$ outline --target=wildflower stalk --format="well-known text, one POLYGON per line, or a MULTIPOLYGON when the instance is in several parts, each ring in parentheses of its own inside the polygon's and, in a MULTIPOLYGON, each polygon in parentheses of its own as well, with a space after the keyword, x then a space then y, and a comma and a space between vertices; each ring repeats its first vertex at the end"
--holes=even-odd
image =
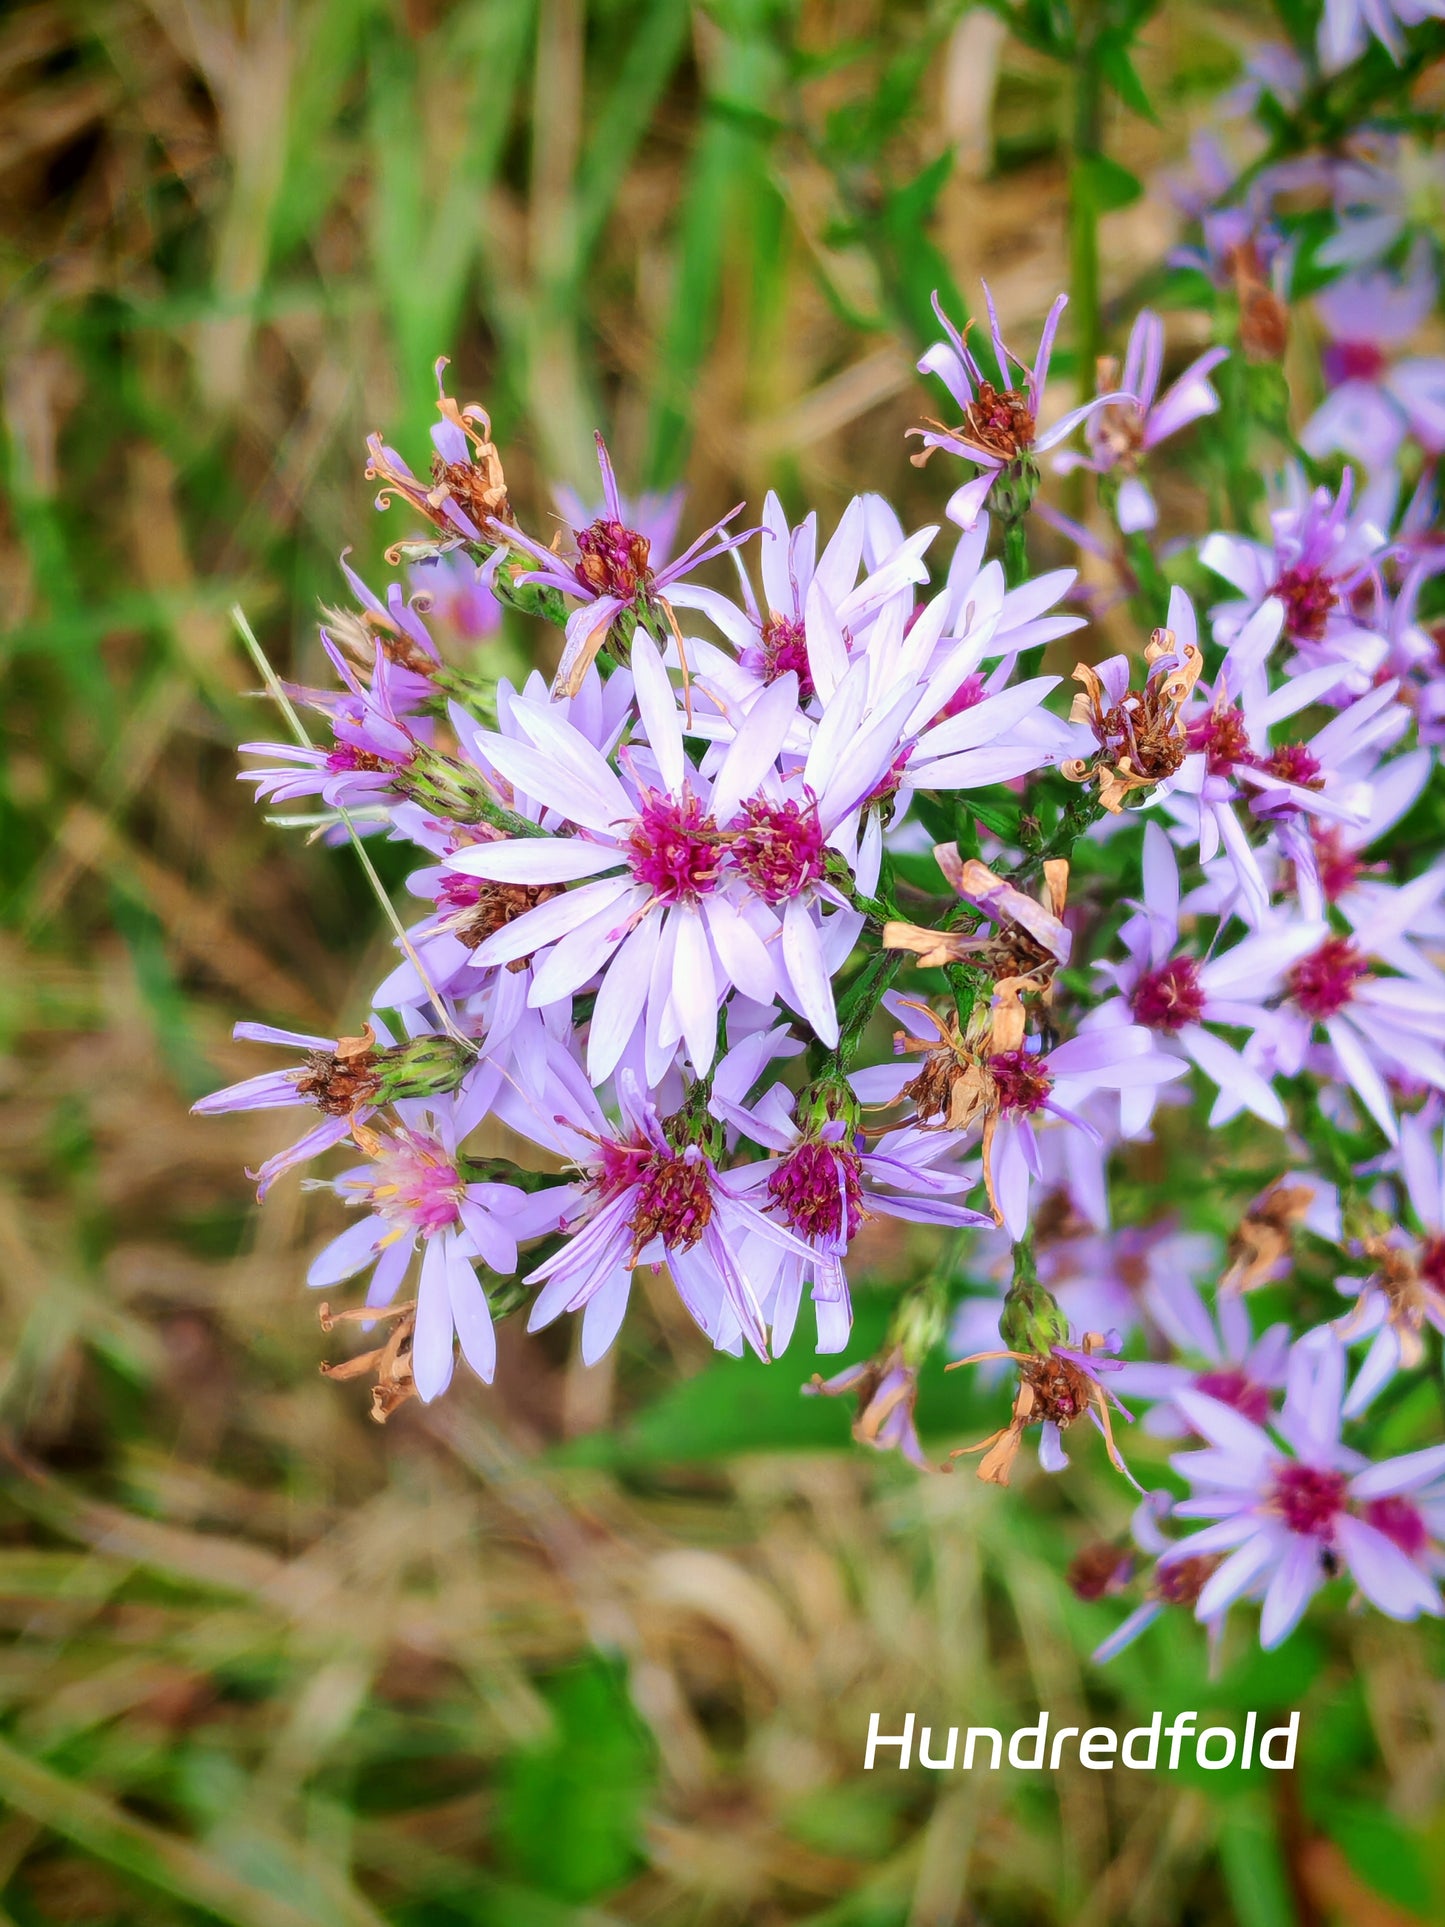
POLYGON ((518 1165, 506 1158, 462 1156, 458 1158, 458 1168, 469 1182, 503 1183, 528 1193, 533 1193, 566 1183, 565 1179, 555 1173, 529 1169, 518 1165))
POLYGON ((1071 314, 1074 326, 1081 393, 1085 394, 1101 351, 1100 282, 1097 187, 1093 165, 1102 156, 1103 80, 1093 6, 1081 6, 1075 65, 1075 93, 1069 216, 1071 314))
POLYGON ((1054 1344, 1066 1342, 1068 1334, 1067 1322, 1052 1295, 1039 1281, 1031 1230, 1013 1246, 1013 1276, 1005 1297, 999 1327, 1004 1344, 1012 1351, 1039 1355, 1047 1353, 1054 1344))
POLYGON ((1003 565, 1006 587, 1012 589, 1022 586, 1029 578, 1027 542, 1027 520, 1041 479, 1038 464, 1029 454, 1023 453, 1002 471, 993 491, 993 505, 1003 527, 1003 565))
POLYGON ((1168 605, 1169 583, 1158 563, 1148 533, 1137 531, 1125 538, 1125 549, 1135 589, 1131 599, 1141 626, 1150 626, 1157 618, 1157 612, 1168 605))
POLYGON ((941 1269, 905 1291, 893 1313, 885 1343, 885 1351, 898 1350, 905 1365, 914 1372, 918 1371, 943 1338, 947 1327, 949 1303, 946 1279, 941 1269))
POLYGON ((1023 518, 1019 517, 1007 523, 1004 530, 1003 564, 1006 587, 1012 589, 1020 586, 1028 579, 1028 561, 1026 536, 1023 518))
MULTIPOLYGON (((473 1055, 477 1044, 458 1029, 445 1001, 436 991, 423 962, 400 919, 348 811, 338 807, 337 814, 348 833, 362 870, 408 961, 426 990, 446 1035, 473 1055)), ((233 624, 269 690, 289 725, 300 747, 311 748, 310 736, 239 605, 233 605, 230 612, 233 624)))

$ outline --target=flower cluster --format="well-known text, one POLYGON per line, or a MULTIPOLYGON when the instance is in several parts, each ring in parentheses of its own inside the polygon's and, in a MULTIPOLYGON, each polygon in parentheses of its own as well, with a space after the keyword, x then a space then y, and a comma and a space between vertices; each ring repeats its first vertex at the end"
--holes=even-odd
MULTIPOLYGON (((937 1228, 876 1352, 803 1389, 857 1398, 856 1439, 932 1471, 974 1457, 980 1479, 1007 1486, 1031 1435, 1044 1473, 1062 1472, 1075 1425, 1122 1474, 1172 1440, 1177 1487, 1147 1492, 1123 1540, 1079 1554, 1070 1579, 1092 1601, 1143 1586, 1143 1600, 1100 1651, 1115 1652, 1168 1608, 1191 1608, 1217 1639, 1232 1604, 1257 1599, 1263 1644, 1276 1645, 1336 1578, 1396 1619, 1442 1611, 1445 1444, 1380 1456, 1369 1430, 1445 1335, 1445 876, 1430 785, 1445 724, 1434 467, 1445 445, 1445 364, 1410 349, 1436 298, 1436 256, 1381 184, 1335 152, 1281 169, 1208 155, 1185 272, 1213 288, 1220 341, 1194 344, 1171 383, 1166 320, 1145 311, 1089 399, 1062 408, 1047 375, 1066 300, 1053 304, 1031 362, 1009 346, 986 288, 987 346, 937 304, 943 337, 918 364, 951 398, 951 422, 924 421, 916 463, 951 472, 939 522, 911 531, 876 493, 850 501, 827 538, 768 494, 754 528, 739 510, 680 544, 678 500, 628 502, 600 437, 598 501, 560 494, 561 536, 529 530, 483 411, 441 396, 428 474, 373 436, 368 471, 415 520, 388 556, 407 576, 378 595, 347 569, 356 608, 328 613, 322 640, 337 686, 289 690, 288 715, 320 718, 325 740, 247 744, 249 781, 335 840, 379 834, 418 853, 408 887, 421 906, 353 1033, 328 1039, 242 1024, 238 1034, 303 1054, 202 1101, 201 1111, 309 1107, 308 1128, 261 1166, 259 1184, 341 1147, 361 1160, 326 1183, 357 1215, 311 1264, 318 1288, 367 1275, 364 1302, 322 1321, 383 1325, 383 1342, 329 1371, 376 1376, 375 1415, 444 1393, 459 1355, 483 1382, 498 1370, 497 1320, 521 1311, 528 1331, 571 1317, 588 1366, 618 1338, 638 1270, 665 1276, 706 1345, 774 1360, 791 1345, 806 1298, 818 1353, 847 1351, 864 1236, 886 1219, 937 1228), (1310 228, 1321 383, 1297 434, 1281 425, 1277 354, 1296 325, 1294 208, 1313 192, 1334 223, 1310 228), (917 1416, 921 1367, 938 1350, 956 1355, 999 1420, 978 1444, 929 1452, 917 1416), (1229 523, 1183 542, 1151 468, 1163 443, 1188 430, 1221 476, 1229 523), (515 684, 486 670, 488 638, 527 619, 561 631, 553 672, 515 684), (1090 582, 1032 564, 1062 533, 1090 554, 1090 582), (1120 1171, 1168 1171, 1169 1210, 1142 1211, 1120 1171), (1112 612, 1113 653, 1083 630, 1083 609, 1112 612)), ((1327 7, 1320 59, 1337 69, 1371 30, 1389 47, 1424 8, 1353 10, 1327 7)), ((1262 65, 1251 98, 1288 91, 1289 64, 1262 65)))

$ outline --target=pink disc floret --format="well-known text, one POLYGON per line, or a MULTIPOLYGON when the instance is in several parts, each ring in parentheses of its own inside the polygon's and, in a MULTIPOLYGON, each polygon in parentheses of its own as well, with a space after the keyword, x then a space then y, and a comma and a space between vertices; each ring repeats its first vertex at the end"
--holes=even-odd
POLYGON ((1271 1494, 1273 1508, 1283 1519, 1289 1530, 1297 1534, 1327 1541, 1334 1537, 1336 1519, 1344 1509, 1347 1481, 1343 1473, 1292 1462, 1282 1467, 1276 1478, 1271 1494))
POLYGON ((842 1248, 855 1237, 863 1220, 861 1162, 855 1147, 845 1138, 835 1143, 805 1138, 775 1169, 768 1181, 768 1194, 792 1229, 809 1239, 830 1248, 842 1248))
POLYGON ((993 1053, 988 1061, 1001 1113, 1030 1115, 1045 1106, 1053 1083, 1052 1075, 1036 1056, 1022 1049, 993 1053))
POLYGON ((375 1179, 367 1186, 372 1207, 399 1231, 431 1233, 458 1222, 465 1182, 452 1156, 435 1138, 402 1128, 392 1137, 382 1138, 375 1179))
POLYGON ((1288 977, 1289 991, 1301 1011, 1312 1018, 1324 1020, 1335 1015, 1354 999, 1356 985, 1368 974, 1368 964, 1364 956, 1347 938, 1333 936, 1293 967, 1288 977))
POLYGON ((815 800, 809 795, 803 806, 791 799, 778 804, 760 796, 748 801, 732 824, 731 862, 756 894, 772 905, 788 900, 821 879, 824 873, 823 835, 815 800))
POLYGON ((715 889, 724 854, 716 823, 687 785, 679 795, 647 790, 627 841, 633 876, 651 890, 655 899, 665 904, 693 901, 715 889))
POLYGON ((1131 1000, 1133 1013, 1137 1021, 1146 1027, 1172 1035, 1199 1019, 1203 1013, 1206 1000, 1195 959, 1182 955, 1142 975, 1135 986, 1131 1000))

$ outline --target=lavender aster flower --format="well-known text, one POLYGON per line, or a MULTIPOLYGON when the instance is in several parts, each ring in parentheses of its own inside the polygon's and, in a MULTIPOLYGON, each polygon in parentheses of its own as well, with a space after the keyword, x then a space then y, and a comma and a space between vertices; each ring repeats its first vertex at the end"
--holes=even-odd
POLYGON ((749 1237, 789 1246, 806 1257, 807 1247, 748 1202, 739 1174, 721 1172, 707 1147, 665 1127, 626 1072, 620 1083, 625 1129, 621 1135, 609 1127, 596 1135, 587 1161, 571 1233, 561 1250, 528 1275, 527 1282, 543 1284, 529 1317, 529 1329, 539 1329, 566 1311, 583 1311, 582 1356, 590 1364, 610 1346, 625 1312, 633 1269, 640 1264, 665 1265, 689 1314, 719 1349, 741 1350, 744 1339, 762 1357, 768 1356, 767 1333, 758 1286, 740 1257, 749 1237))
POLYGON ((535 971, 530 996, 535 1005, 555 1004, 601 972, 588 1049, 589 1072, 598 1084, 611 1073, 645 1014, 650 1051, 659 1071, 682 1039, 699 1074, 713 1063, 718 1007, 739 970, 773 981, 769 960, 723 888, 723 830, 775 760, 796 709, 796 683, 790 679, 766 691, 740 729, 711 783, 690 765, 684 753, 682 723, 665 670, 652 640, 639 632, 631 649, 638 704, 654 767, 645 773, 626 758, 630 789, 588 739, 549 707, 516 699, 511 712, 530 734, 530 742, 481 731, 476 739, 496 769, 550 811, 571 834, 507 839, 459 851, 445 862, 450 870, 504 884, 557 884, 592 879, 523 914, 478 947, 477 964, 498 966, 547 948, 535 971))
POLYGON ((1271 514, 1272 540, 1268 546, 1241 536, 1215 533, 1200 546, 1201 561, 1241 592, 1238 600, 1221 603, 1211 611, 1217 641, 1230 646, 1267 599, 1277 599, 1284 611, 1284 633, 1294 643, 1305 666, 1338 665, 1342 686, 1357 694, 1368 687, 1387 650, 1384 637, 1355 619, 1351 603, 1356 591, 1377 582, 1387 543, 1368 500, 1355 505, 1352 473, 1348 471, 1337 495, 1323 488, 1307 493, 1298 474, 1291 477, 1288 499, 1271 514))
POLYGON ((385 802, 396 794, 398 778, 414 765, 422 742, 431 736, 430 724, 400 715, 393 694, 394 670, 383 648, 377 644, 370 686, 363 684, 334 642, 322 631, 323 646, 344 685, 345 693, 306 690, 295 692, 330 720, 335 742, 330 750, 285 743, 243 743, 240 753, 271 758, 269 766, 240 772, 240 780, 254 783, 257 800, 288 801, 315 795, 334 809, 357 810, 385 802))
POLYGON ((1431 455, 1445 450, 1445 359, 1429 356, 1398 358, 1399 350, 1417 333, 1435 306, 1436 274, 1423 238, 1415 247, 1401 275, 1380 269, 1342 277, 1316 297, 1315 306, 1331 338, 1323 359, 1330 393, 1301 432, 1301 445, 1316 458, 1338 451, 1373 472, 1389 467, 1406 436, 1413 433, 1431 455))
MULTIPOLYGON (((1120 994, 1105 1001, 1088 1019, 1090 1030, 1133 1022, 1156 1034, 1163 1050, 1178 1050, 1203 1072, 1218 1091, 1210 1121, 1214 1125, 1246 1108, 1266 1122, 1283 1129, 1287 1118, 1275 1089, 1213 1027, 1255 1030, 1269 1021, 1266 1003, 1278 993, 1290 968, 1319 944, 1328 932, 1323 923, 1278 923, 1228 949, 1214 949, 1202 961, 1181 947, 1179 874, 1175 852, 1161 826, 1151 821, 1144 828, 1142 904, 1119 932, 1125 955, 1120 961, 1102 960, 1095 968, 1120 994)), ((1138 1135, 1153 1108, 1154 1088, 1142 1087, 1121 1094, 1125 1135, 1138 1135)))
MULTIPOLYGON (((996 1034, 990 1017, 964 1034, 923 1006, 895 1003, 908 1028, 894 1039, 898 1051, 923 1054, 923 1064, 901 1062, 886 1081, 891 1097, 912 1097, 920 1126, 958 1130, 982 1126, 985 1182, 996 1219, 1017 1240, 1028 1228, 1030 1187, 1044 1176, 1037 1132, 1045 1124, 1094 1137, 1098 1134, 1082 1112, 1092 1094, 1166 1082, 1185 1074, 1185 1064, 1160 1054, 1149 1031, 1136 1024, 1085 1033, 1047 1050, 1038 1037, 1013 1043, 1013 1028, 996 1034)), ((886 1080, 880 1076, 869 1081, 869 1091, 882 1096, 886 1080)))
POLYGON ((1214 1521, 1177 1542, 1162 1556, 1161 1565, 1206 1554, 1229 1554, 1198 1595, 1197 1616, 1206 1622, 1252 1591, 1264 1588, 1259 1640, 1267 1651, 1279 1646, 1298 1623, 1315 1592, 1340 1565, 1347 1568, 1363 1595, 1387 1616, 1406 1620, 1442 1612, 1439 1589, 1367 1514, 1370 1503, 1388 1497, 1408 1497, 1445 1473, 1445 1445, 1372 1464, 1340 1440, 1346 1362, 1338 1339, 1327 1331, 1311 1333, 1291 1349, 1284 1411, 1269 1432, 1230 1407, 1193 1389, 1176 1392, 1176 1402, 1208 1449, 1178 1456, 1172 1463, 1194 1490, 1174 1507, 1176 1518, 1214 1521))
POLYGON ((539 566, 519 578, 538 587, 555 589, 580 604, 567 619, 563 654, 553 686, 556 694, 573 694, 616 622, 625 614, 643 618, 665 609, 667 591, 695 568, 746 539, 746 533, 723 533, 741 511, 741 504, 700 536, 676 560, 654 564, 648 537, 627 525, 610 458, 599 432, 596 439, 606 511, 585 528, 574 531, 578 554, 570 560, 515 528, 494 523, 490 533, 533 557, 539 566))
POLYGON ((1228 355, 1226 347, 1211 348, 1193 360, 1162 396, 1157 396, 1164 355, 1164 326, 1157 314, 1142 309, 1131 330, 1122 376, 1113 358, 1100 360, 1099 387, 1108 389, 1118 378, 1130 399, 1112 402, 1089 418, 1086 429, 1089 456, 1066 452, 1054 457, 1055 472, 1066 473, 1081 466, 1098 475, 1118 475, 1119 481, 1113 508, 1121 531, 1126 535, 1155 527, 1158 511, 1140 468, 1150 450, 1193 422, 1219 410, 1219 396, 1207 377, 1228 355))
POLYGON ((1235 1410, 1257 1425, 1266 1424, 1272 1415, 1274 1394, 1285 1384, 1291 1335, 1288 1324, 1276 1323, 1255 1339, 1244 1297, 1236 1293, 1220 1293, 1212 1313, 1196 1285, 1185 1277, 1155 1277, 1146 1288, 1145 1300, 1151 1320, 1181 1355, 1202 1361, 1198 1367, 1182 1362, 1124 1362, 1114 1382, 1122 1395, 1154 1401, 1142 1424, 1147 1432, 1174 1437, 1190 1431, 1190 1422, 1176 1400, 1179 1392, 1190 1388, 1235 1410))
POLYGON ((769 491, 763 508, 760 554, 763 600, 759 600, 736 547, 731 551, 738 570, 741 607, 713 589, 679 582, 669 596, 674 606, 705 614, 739 654, 736 663, 707 644, 696 645, 699 674, 726 711, 748 706, 760 688, 791 672, 798 678, 799 702, 806 706, 815 695, 807 628, 815 584, 822 604, 853 640, 861 639, 888 603, 901 598, 911 607, 911 587, 928 579, 922 556, 938 531, 935 525, 885 543, 881 558, 859 578, 870 528, 886 522, 881 498, 855 497, 847 506, 832 537, 818 554, 816 514, 790 529, 777 495, 769 491))
POLYGON ((944 1135, 907 1128, 884 1133, 871 1151, 855 1120, 841 1114, 799 1125, 792 1093, 776 1084, 754 1104, 745 1106, 714 1097, 713 1109, 752 1140, 779 1156, 757 1170, 754 1187, 764 1212, 791 1230, 806 1250, 770 1243, 752 1255, 773 1277, 764 1294, 775 1355, 781 1355, 791 1338, 804 1285, 810 1283, 817 1316, 819 1352, 841 1351, 851 1328, 851 1303, 844 1263, 849 1247, 866 1220, 879 1216, 958 1227, 991 1225, 992 1218, 946 1199, 976 1182, 976 1171, 939 1167, 955 1148, 944 1135))
POLYGON ((503 1275, 516 1270, 518 1240, 533 1236, 556 1220, 556 1203, 544 1192, 531 1195, 507 1184, 468 1181, 457 1151, 457 1118, 452 1104, 402 1102, 396 1107, 400 1122, 392 1132, 354 1125, 352 1133, 373 1162, 344 1172, 331 1187, 348 1202, 366 1207, 367 1214, 332 1241, 311 1264, 307 1283, 316 1288, 336 1284, 369 1267, 372 1271, 366 1302, 371 1309, 390 1305, 420 1242, 423 1254, 412 1344, 412 1369, 417 1393, 428 1402, 445 1390, 452 1376, 455 1340, 477 1376, 490 1383, 495 1371, 496 1347, 490 1308, 473 1266, 476 1258, 503 1275))
POLYGON ((1391 1143, 1396 1142, 1397 1126, 1388 1084, 1391 1079, 1445 1090, 1445 977, 1421 955, 1411 939, 1411 928, 1435 905, 1445 884, 1445 867, 1397 889, 1378 885, 1368 891, 1362 886, 1341 903, 1352 926, 1351 936, 1333 934, 1293 964, 1286 978, 1286 999, 1255 1032, 1245 1053, 1258 1070, 1296 1076, 1303 1067, 1318 1028, 1330 1048, 1323 1062, 1354 1091, 1391 1143), (1380 974, 1376 965, 1390 965, 1398 975, 1380 974))
POLYGON ((1060 294, 1049 311, 1032 368, 1009 350, 1003 342, 991 292, 983 285, 994 358, 1001 387, 988 379, 968 346, 966 328, 962 333, 949 321, 935 292, 932 305, 947 339, 931 347, 918 364, 920 372, 940 377, 963 413, 963 423, 954 431, 936 422, 916 431, 924 447, 912 460, 921 466, 935 449, 943 449, 975 464, 979 476, 956 491, 947 507, 948 516, 966 530, 973 527, 999 477, 1016 463, 1028 462, 1062 442, 1074 429, 1111 404, 1137 401, 1124 390, 1107 392, 1072 410, 1041 434, 1038 424, 1054 340, 1068 296, 1060 294), (1014 385, 1013 369, 1025 380, 1022 389, 1014 385))
POLYGON ((246 1021, 235 1026, 236 1039, 283 1045, 306 1052, 305 1063, 284 1070, 261 1073, 203 1097, 191 1108, 199 1115, 220 1115, 232 1112, 314 1105, 323 1112, 322 1121, 307 1131, 296 1143, 266 1161, 257 1173, 247 1173, 259 1182, 258 1197, 264 1199, 275 1179, 295 1165, 315 1157, 350 1135, 353 1116, 361 1123, 370 1115, 382 1084, 373 1062, 376 1040, 391 1041, 384 1027, 375 1018, 361 1037, 331 1039, 246 1021))

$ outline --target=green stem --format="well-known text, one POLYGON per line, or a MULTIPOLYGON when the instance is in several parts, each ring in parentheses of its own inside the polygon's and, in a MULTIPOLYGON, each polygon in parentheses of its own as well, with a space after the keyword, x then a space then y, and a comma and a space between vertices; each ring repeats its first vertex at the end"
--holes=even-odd
POLYGON ((1082 397, 1090 394, 1102 343, 1097 188, 1093 170, 1088 164, 1102 157, 1103 85, 1093 7, 1081 9, 1075 88, 1069 216, 1071 316, 1077 346, 1079 391, 1082 397))
POLYGON ((1004 530, 1003 549, 1003 565, 1006 588, 1013 589, 1021 586, 1027 581, 1029 573, 1026 533, 1024 519, 1020 517, 1007 523, 1004 530))
POLYGON ((1053 1344, 1066 1341, 1068 1333, 1067 1322, 1052 1295, 1039 1281, 1033 1243, 1033 1233, 1031 1228, 1013 1247, 1013 1277, 1005 1298, 1000 1321, 1000 1332, 1009 1350, 1039 1354, 1047 1352, 1053 1344))

